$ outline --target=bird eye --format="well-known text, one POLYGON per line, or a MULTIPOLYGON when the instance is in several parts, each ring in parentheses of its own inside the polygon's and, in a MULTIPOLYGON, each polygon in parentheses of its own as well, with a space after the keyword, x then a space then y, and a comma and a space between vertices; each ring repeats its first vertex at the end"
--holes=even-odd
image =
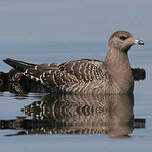
POLYGON ((128 38, 124 36, 121 36, 120 39, 123 40, 124 40, 128 38))

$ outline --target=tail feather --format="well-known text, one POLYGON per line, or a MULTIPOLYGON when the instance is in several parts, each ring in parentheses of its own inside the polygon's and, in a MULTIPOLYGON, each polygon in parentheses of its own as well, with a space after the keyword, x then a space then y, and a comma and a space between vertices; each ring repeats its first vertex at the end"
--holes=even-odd
MULTIPOLYGON (((21 61, 8 58, 4 60, 2 60, 6 63, 11 66, 15 69, 20 72, 23 72, 23 74, 31 79, 32 79, 36 81, 40 81, 43 85, 43 82, 42 77, 44 72, 47 71, 48 71, 49 67, 46 63, 46 65, 41 65, 33 64, 21 61)), ((50 67, 51 69, 52 67, 52 66, 50 67)))
POLYGON ((29 68, 36 66, 36 64, 33 64, 21 61, 8 58, 2 61, 4 61, 4 62, 11 66, 15 69, 22 72, 25 72, 26 69, 29 68))
POLYGON ((54 74, 59 68, 57 64, 56 63, 48 64, 40 64, 40 65, 28 63, 26 62, 16 60, 7 58, 8 59, 2 60, 6 63, 11 66, 15 69, 20 72, 23 72, 23 74, 31 79, 33 79, 35 81, 39 82, 44 85, 47 86, 48 82, 52 82, 56 81, 54 79, 54 74))

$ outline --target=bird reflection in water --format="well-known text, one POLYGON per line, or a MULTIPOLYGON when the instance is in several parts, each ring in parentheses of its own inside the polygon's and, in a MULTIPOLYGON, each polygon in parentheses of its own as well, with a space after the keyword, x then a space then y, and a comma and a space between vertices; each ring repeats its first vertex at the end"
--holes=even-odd
MULTIPOLYGON (((145 119, 135 119, 133 111, 134 101, 134 94, 131 95, 72 95, 66 95, 54 96, 48 95, 44 97, 41 101, 36 101, 31 104, 26 106, 22 109, 21 109, 24 114, 31 117, 31 119, 27 119, 23 117, 19 117, 14 120, 0 120, 0 129, 12 129, 21 130, 16 135, 37 134, 82 134, 80 135, 87 134, 105 134, 112 138, 118 138, 131 137, 128 135, 133 132, 134 128, 145 128, 145 119)), ((10 136, 15 136, 12 133, 9 137, 10 136)))
MULTIPOLYGON (((56 95, 54 94, 43 97, 41 101, 36 101, 29 105, 25 106, 22 111, 25 115, 32 117, 29 119, 22 117, 18 116, 17 119, 11 120, 0 120, 0 129, 8 129, 19 130, 18 134, 11 134, 6 136, 24 135, 31 134, 106 134, 112 138, 130 137, 129 134, 131 134, 135 128, 145 128, 145 119, 138 119, 134 118, 133 108, 134 104, 134 95, 85 95, 56 95)), ((12 70, 7 73, 0 72, 0 92, 8 91, 20 96, 26 96, 30 92, 38 93, 43 92, 47 92, 46 88, 40 84, 32 80, 31 80, 14 70, 12 70)), ((144 80, 146 75, 145 74, 145 70, 137 68, 132 70, 135 81, 144 80)))

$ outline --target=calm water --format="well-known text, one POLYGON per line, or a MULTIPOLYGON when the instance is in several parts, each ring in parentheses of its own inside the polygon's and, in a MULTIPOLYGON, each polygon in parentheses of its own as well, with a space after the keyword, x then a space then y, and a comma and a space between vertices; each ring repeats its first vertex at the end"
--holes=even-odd
MULTIPOLYGON (((24 96, 8 92, 8 91, 0 93, 0 120, 5 120, 0 126, 5 128, 0 130, 0 151, 4 152, 13 151, 60 151, 122 151, 151 151, 152 131, 152 96, 151 92, 152 88, 151 82, 152 78, 152 62, 151 58, 152 54, 151 50, 152 46, 150 42, 145 42, 145 46, 141 47, 137 46, 132 47, 129 53, 129 56, 132 67, 141 67, 145 69, 147 74, 146 76, 146 80, 137 82, 135 84, 135 89, 134 96, 129 97, 125 96, 98 96, 94 97, 90 96, 64 96, 58 97, 52 96, 42 93, 29 93, 28 95, 24 96), (26 117, 25 121, 22 117, 26 117), (21 117, 18 119, 15 117, 21 117)), ((106 43, 82 43, 72 43, 70 44, 43 44, 35 45, 37 44, 21 45, 5 45, 0 47, 1 56, 0 67, 1 67, 0 71, 7 71, 11 68, 3 63, 2 59, 9 57, 34 63, 62 62, 75 59, 86 58, 103 60, 105 56, 106 43)))

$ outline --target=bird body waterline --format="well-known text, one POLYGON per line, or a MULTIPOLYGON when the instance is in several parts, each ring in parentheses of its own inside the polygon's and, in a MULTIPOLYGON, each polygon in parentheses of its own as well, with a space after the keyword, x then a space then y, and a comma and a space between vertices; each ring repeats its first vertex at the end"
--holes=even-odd
POLYGON ((135 40, 132 35, 128 32, 124 31, 117 31, 111 36, 108 42, 107 53, 106 57, 104 61, 85 59, 71 61, 60 64, 33 64, 20 61, 11 59, 5 59, 4 62, 5 62, 17 70, 21 72, 26 76, 38 81, 46 86, 50 89, 50 92, 59 92, 79 94, 126 94, 133 93, 134 87, 134 80, 127 53, 131 46, 135 44, 144 45, 143 41, 139 40, 135 40))

